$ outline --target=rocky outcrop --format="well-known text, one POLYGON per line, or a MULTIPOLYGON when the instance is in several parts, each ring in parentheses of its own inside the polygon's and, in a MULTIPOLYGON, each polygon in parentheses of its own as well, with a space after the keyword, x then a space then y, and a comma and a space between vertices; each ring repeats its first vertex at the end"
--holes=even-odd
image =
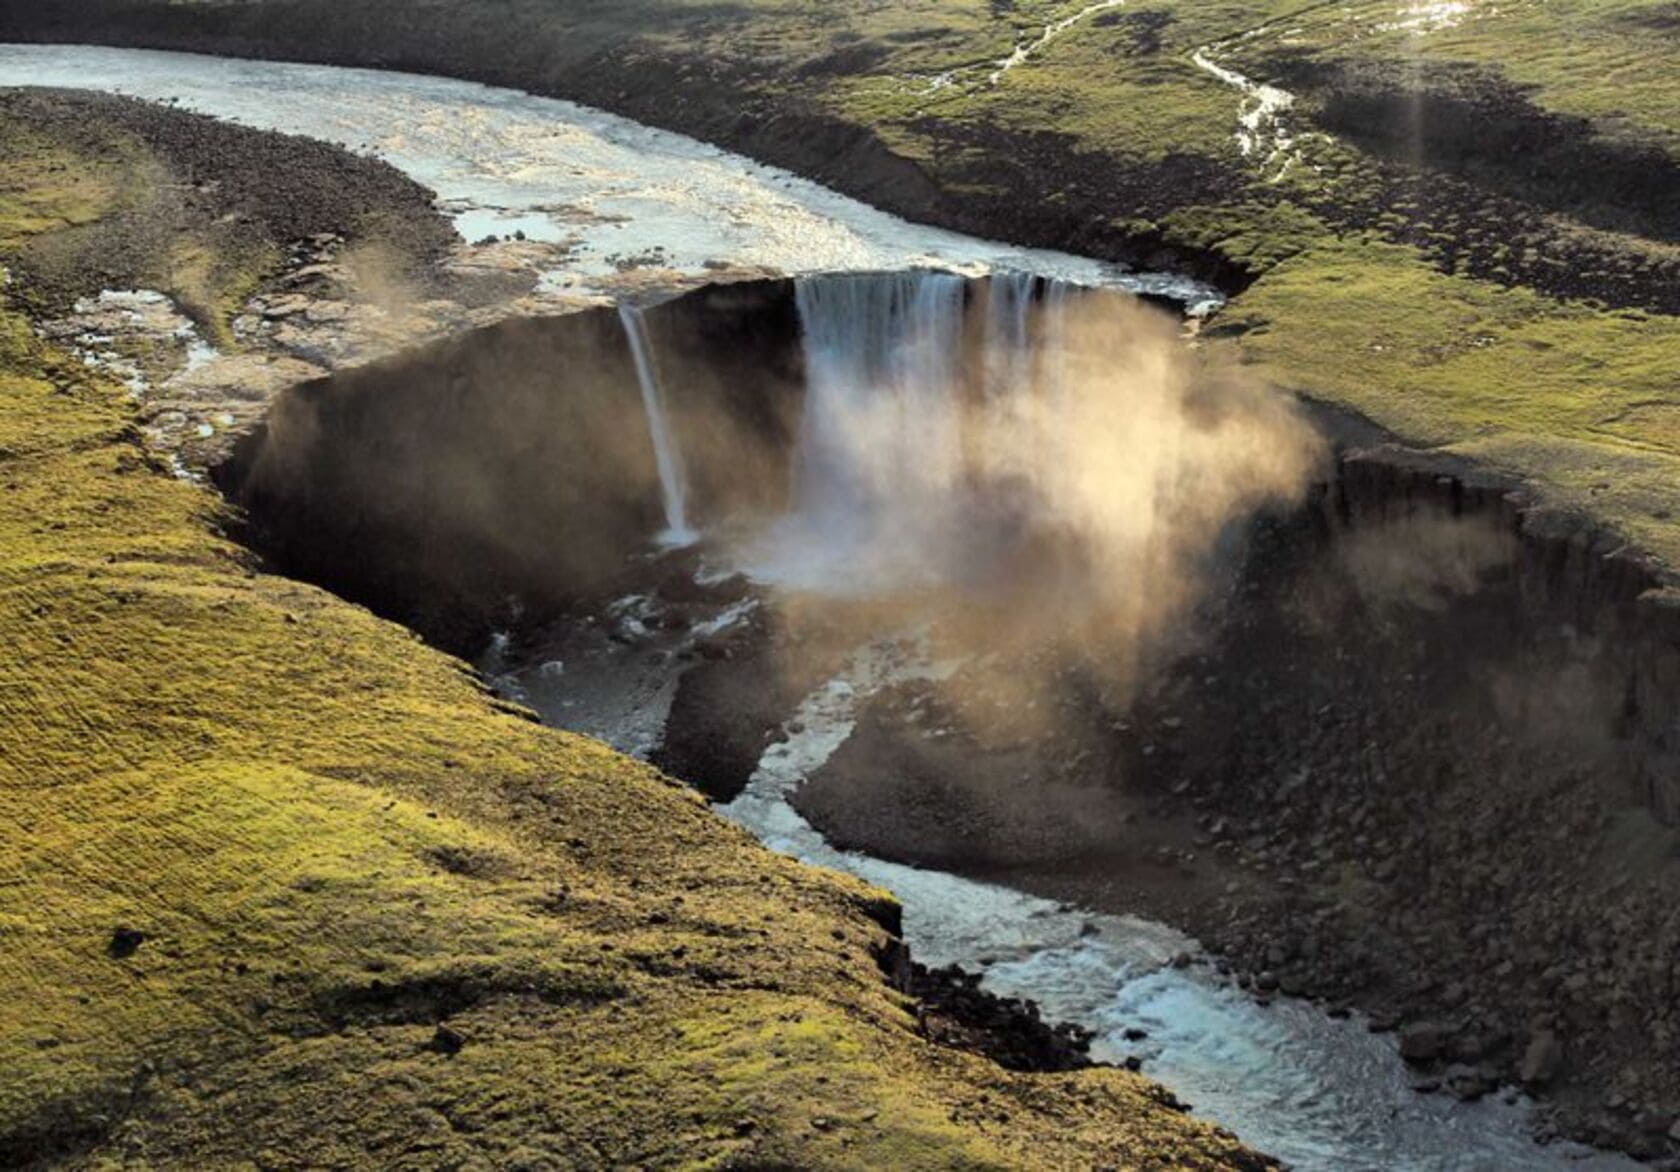
POLYGON ((1575 663, 1588 664, 1600 699, 1597 717, 1622 750, 1624 795, 1667 824, 1680 823, 1680 580, 1653 558, 1583 514, 1539 506, 1519 485, 1468 464, 1387 445, 1349 454, 1324 507, 1335 523, 1350 530, 1429 512, 1456 520, 1477 519, 1512 537, 1516 551, 1513 623, 1535 633, 1538 646, 1550 635, 1575 647, 1575 663))

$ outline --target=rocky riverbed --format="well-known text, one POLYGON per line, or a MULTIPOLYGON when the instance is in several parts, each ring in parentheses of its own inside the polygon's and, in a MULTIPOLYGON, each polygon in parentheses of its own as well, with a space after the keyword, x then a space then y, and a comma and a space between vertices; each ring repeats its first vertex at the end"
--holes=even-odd
MULTIPOLYGON (((806 855, 810 833, 764 805, 760 779, 767 769, 815 770, 791 791, 798 809, 851 854, 825 849, 820 858, 901 889, 916 920, 907 935, 940 956, 956 946, 971 971, 938 970, 911 984, 932 1001, 922 1026, 932 1038, 979 1044, 1006 1062, 1048 1067, 1084 1060, 1088 1032, 1043 1025, 1055 1013, 1092 1014, 1097 957, 1051 961, 1057 949, 1103 944, 1128 916, 1143 914, 1187 927, 1210 946, 1211 959, 1165 928, 1130 975, 1109 977, 1117 1004, 1090 1020, 1106 1022, 1099 1056, 1204 1091, 1191 1097, 1228 1122, 1263 1101, 1267 1118, 1288 1133, 1298 1113, 1334 1128, 1337 1109, 1309 1106, 1317 1090, 1273 1087, 1265 1064, 1250 1071, 1247 1030, 1280 1032, 1273 1043, 1340 1070, 1347 1089, 1376 1076, 1322 1025, 1386 1032, 1413 1066, 1419 1108, 1393 1107, 1406 1122, 1366 1147, 1339 1148, 1325 1133, 1253 1136, 1311 1167, 1414 1166, 1481 1169, 1586 1158, 1579 1149, 1492 1152, 1480 1123, 1453 1117, 1453 1102, 1503 1108, 1520 1087, 1542 1094, 1561 1071, 1562 1034, 1517 1055, 1533 1073, 1505 1067, 1498 1042, 1469 1054, 1464 1021, 1425 1017, 1438 1002, 1377 998, 1373 981, 1348 979, 1351 950, 1394 948, 1398 939, 1371 922, 1343 923, 1352 908, 1283 867, 1281 854, 1232 849, 1208 799, 1191 795, 1174 766, 1140 781, 1097 746, 1128 737, 1113 726, 1136 721, 1132 751, 1183 760, 1183 740, 1202 731, 1185 703, 1166 713, 1146 701, 1094 721, 1091 705, 1048 693, 1035 728, 1009 730, 989 706, 977 666, 917 667, 929 650, 883 649, 884 678, 835 691, 853 670, 842 652, 864 622, 884 621, 879 607, 810 606, 766 594, 740 577, 721 577, 690 553, 660 557, 620 583, 631 594, 501 644, 486 667, 502 690, 559 723, 664 756, 677 744, 735 746, 694 763, 695 776, 774 846, 806 855), (940 891, 951 873, 1052 897, 1036 915, 1067 918, 1070 941, 1039 943, 1046 957, 1001 941, 962 948, 966 932, 986 933, 940 899, 982 899, 940 891), (1205 982, 1259 1008, 1261 1019, 1200 1022, 1189 991, 1205 982), (1258 1085, 1242 1090, 1202 1082, 1203 1047, 1237 1049, 1216 1060, 1228 1077, 1241 1068, 1258 1085), (856 687, 856 724, 829 730, 827 710, 856 687), (792 664, 809 693, 780 703, 792 664), (1037 985, 1054 1009, 1006 1000, 1037 985), (1154 981, 1175 989, 1184 969, 1183 996, 1142 991, 1154 981), (1320 1000, 1319 1026, 1310 1026, 1302 998, 1320 1000), (918 871, 869 860, 869 854, 917 865, 918 871), (1010 990, 1002 1003, 978 995, 991 988, 1010 990), (1044 720, 1055 718, 1059 735, 1043 737, 1044 720), (948 942, 936 921, 955 919, 948 942), (1458 1151, 1433 1150, 1429 1136, 1458 1151)), ((918 626, 932 616, 899 611, 897 618, 918 626)), ((1627 1134, 1604 1132, 1605 1141, 1632 1147, 1627 1134)), ((1436 914, 1420 899, 1414 918, 1436 914)), ((909 981, 902 959, 886 965, 909 981)))
POLYGON ((1259 533, 1246 568, 1203 613, 1208 637, 1174 653, 1136 697, 1105 696, 1101 671, 1031 663, 880 693, 866 708, 854 736, 798 796, 800 810, 844 847, 974 873, 1110 911, 1142 909, 1193 930, 1256 993, 1319 997, 1339 1011, 1357 1005, 1381 1028, 1396 1028, 1420 1089, 1474 1099, 1510 1083, 1544 1094, 1562 1131, 1653 1158, 1672 1156, 1680 1136, 1672 989, 1680 934, 1672 897, 1680 863, 1673 834, 1650 813, 1618 800, 1639 783, 1633 748, 1612 731, 1627 694, 1588 634, 1558 610, 1537 621, 1520 600, 1514 539, 1485 520, 1426 513, 1380 536, 1380 553, 1355 534, 1324 564, 1301 556, 1323 538, 1286 530, 1259 533), (1014 673, 1051 680, 1028 727, 1010 727, 1015 697, 996 683, 1014 673))

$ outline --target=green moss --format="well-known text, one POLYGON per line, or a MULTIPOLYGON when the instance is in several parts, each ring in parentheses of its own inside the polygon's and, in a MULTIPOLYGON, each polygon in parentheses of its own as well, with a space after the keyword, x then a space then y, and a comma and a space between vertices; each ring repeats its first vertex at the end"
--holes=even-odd
POLYGON ((1323 241, 1329 233, 1325 224, 1316 216, 1289 201, 1270 204, 1251 204, 1236 208, 1228 206, 1191 206, 1163 217, 1162 225, 1174 238, 1221 255, 1254 271, 1263 271, 1323 241))
POLYGON ((1281 385, 1354 408, 1413 442, 1465 451, 1522 475, 1564 499, 1587 504, 1673 563, 1680 562, 1680 534, 1666 521, 1680 512, 1680 321, 1668 316, 1618 312, 1548 299, 1531 291, 1440 274, 1411 249, 1367 240, 1323 245, 1279 265, 1226 311, 1227 323, 1263 327, 1242 337, 1244 355, 1281 385), (1607 491, 1626 474, 1645 487, 1637 493, 1607 491))
POLYGON ((0 156, 6 159, 6 167, 0 171, 0 252, 14 248, 25 240, 48 230, 91 224, 115 205, 118 198, 117 168, 109 163, 89 159, 53 144, 23 126, 0 119, 0 156))
POLYGON ((1680 24, 1671 0, 1557 0, 1544 4, 1475 6, 1459 20, 1441 25, 1405 22, 1393 0, 1360 0, 1290 22, 1291 44, 1360 61, 1467 64, 1521 86, 1544 110, 1590 119, 1607 135, 1680 150, 1680 93, 1673 76, 1673 38, 1680 24))

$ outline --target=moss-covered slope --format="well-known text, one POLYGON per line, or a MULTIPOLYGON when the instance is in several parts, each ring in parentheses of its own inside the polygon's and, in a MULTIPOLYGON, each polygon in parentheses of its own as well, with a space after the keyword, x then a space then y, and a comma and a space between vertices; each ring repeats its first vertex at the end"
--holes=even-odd
MULTIPOLYGON (((885 983, 878 961, 896 911, 887 895, 769 854, 670 780, 586 740, 542 728, 488 697, 467 669, 395 627, 312 587, 254 572, 245 553, 217 534, 222 505, 208 490, 170 477, 137 443, 125 394, 36 339, 16 308, 0 312, 0 832, 0 1164, 225 1167, 1229 1167, 1256 1161, 1233 1141, 1165 1106, 1152 1084, 1119 1070, 1027 1077, 921 1038, 911 1006, 885 983)), ((50 129, 9 123, 9 142, 30 133, 55 162, 7 175, 0 228, 10 250, 46 231, 97 223, 123 188, 50 129)))

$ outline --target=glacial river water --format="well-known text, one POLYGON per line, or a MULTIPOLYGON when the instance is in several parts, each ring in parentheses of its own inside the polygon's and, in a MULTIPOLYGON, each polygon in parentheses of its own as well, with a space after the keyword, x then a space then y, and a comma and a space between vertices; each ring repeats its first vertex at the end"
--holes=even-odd
POLYGON ((396 73, 97 47, 0 45, 0 84, 88 88, 165 101, 262 129, 307 135, 380 156, 433 189, 467 240, 522 231, 530 239, 568 243, 569 254, 551 276, 555 285, 587 288, 635 263, 693 275, 723 264, 795 273, 935 266, 977 274, 1003 267, 1079 283, 1119 285, 1195 303, 1218 301, 1216 290, 1172 274, 1131 274, 1111 264, 1047 250, 1024 249, 912 224, 783 171, 705 144, 579 105, 476 84, 396 73))
MULTIPOLYGON (((1028 272, 1070 283, 1143 289, 1197 304, 1217 301, 1213 290, 1168 274, 1135 274, 1068 254, 1016 248, 908 223, 774 168, 581 106, 460 82, 388 73, 97 48, 0 46, 0 84, 90 88, 161 100, 262 128, 312 135, 375 153, 434 188, 466 238, 514 232, 571 245, 549 278, 556 287, 589 288, 638 260, 692 275, 720 265, 759 266, 790 274, 932 266, 969 273, 1028 272)), ((921 960, 973 966, 997 992, 1036 998, 1050 1015, 1095 1029, 1099 1059, 1141 1054, 1148 1073, 1249 1142, 1303 1169, 1337 1172, 1635 1168, 1631 1161, 1567 1145, 1540 1146, 1529 1137, 1527 1105, 1510 1094, 1468 1104, 1413 1093, 1392 1041, 1288 998, 1264 1008, 1201 965, 1175 969, 1167 961, 1197 945, 1163 924, 1086 912, 998 886, 834 850, 787 799, 850 733, 858 699, 887 681, 939 670, 903 642, 864 648, 844 673, 809 696, 740 798, 721 810, 776 848, 814 864, 845 869, 897 892, 905 904, 907 937, 921 960), (1147 1031, 1144 1043, 1125 1041, 1128 1027, 1147 1031)), ((555 663, 516 674, 530 700, 557 724, 575 724, 578 681, 612 677, 611 663, 581 673, 555 663)), ((584 729, 645 752, 664 717, 631 704, 584 729)), ((626 692, 657 706, 669 699, 669 680, 639 681, 626 692)), ((621 649, 624 673, 647 673, 646 646, 621 649)))

